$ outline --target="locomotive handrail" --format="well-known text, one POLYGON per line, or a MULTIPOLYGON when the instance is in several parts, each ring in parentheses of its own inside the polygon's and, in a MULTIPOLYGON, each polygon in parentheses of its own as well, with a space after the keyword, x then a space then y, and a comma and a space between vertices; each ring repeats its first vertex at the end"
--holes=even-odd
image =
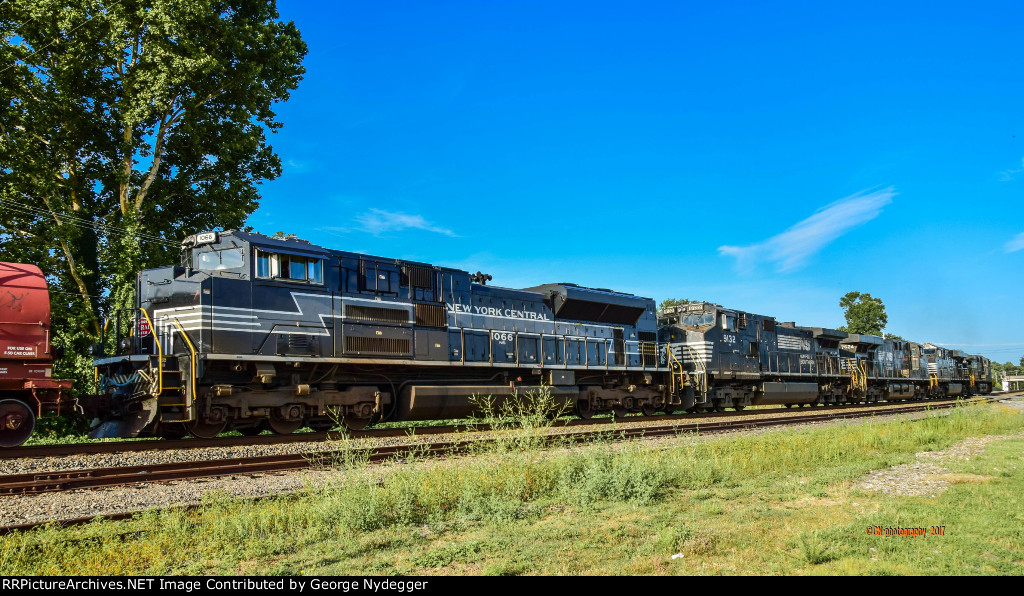
MULTIPOLYGON (((180 333, 184 338, 191 353, 190 362, 190 385, 189 389, 193 395, 193 402, 196 392, 196 353, 193 345, 188 335, 176 317, 173 320, 180 333)), ((188 397, 187 392, 185 397, 188 397)))
POLYGON ((148 314, 141 306, 138 310, 142 313, 146 320, 150 330, 150 333, 153 337, 153 343, 155 344, 157 353, 158 373, 158 379, 157 396, 161 396, 163 389, 163 361, 162 348, 160 339, 157 335, 156 327, 153 324, 148 314))
MULTIPOLYGON (((695 363, 700 370, 697 371, 698 387, 701 397, 701 403, 705 403, 707 400, 707 366, 700 354, 691 346, 687 344, 680 344, 686 349, 690 350, 695 363)), ((681 365, 679 370, 682 370, 681 365)))
POLYGON ((670 369, 672 369, 670 373, 670 381, 672 393, 675 394, 676 392, 675 384, 676 380, 675 370, 673 368, 673 361, 678 368, 680 379, 680 384, 682 384, 682 377, 683 369, 681 364, 672 352, 670 345, 666 344, 666 352, 668 359, 670 369))

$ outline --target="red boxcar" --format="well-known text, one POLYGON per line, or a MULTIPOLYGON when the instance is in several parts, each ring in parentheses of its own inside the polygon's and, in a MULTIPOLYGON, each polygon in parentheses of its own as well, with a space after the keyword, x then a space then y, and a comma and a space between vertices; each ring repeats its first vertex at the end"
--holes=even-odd
POLYGON ((45 278, 38 267, 28 264, 0 263, 0 448, 20 445, 30 436, 34 428, 36 417, 48 413, 59 413, 75 407, 76 403, 69 393, 73 381, 52 379, 54 354, 51 343, 50 304, 45 278))

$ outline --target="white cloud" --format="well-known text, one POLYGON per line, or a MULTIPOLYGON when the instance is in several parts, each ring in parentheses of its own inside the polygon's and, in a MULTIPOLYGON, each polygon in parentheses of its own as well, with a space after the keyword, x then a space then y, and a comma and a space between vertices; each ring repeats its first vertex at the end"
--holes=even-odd
POLYGON ((1005 252, 1010 253, 1018 251, 1024 249, 1024 233, 1020 233, 1013 238, 1009 241, 1005 243, 1004 248, 1005 252))
POLYGON ((313 161, 290 159, 285 162, 286 171, 297 174, 309 173, 318 169, 318 163, 313 161))
POLYGON ((1001 176, 1000 181, 1006 182, 1014 180, 1017 174, 1024 172, 1024 158, 1022 158, 1021 167, 1005 170, 1001 172, 1001 176))
POLYGON ((453 237, 457 236, 453 231, 432 224, 419 215, 411 215, 399 212, 390 212, 378 209, 372 208, 369 213, 355 217, 361 225, 363 230, 377 236, 390 232, 396 232, 408 229, 415 229, 433 232, 453 237))
POLYGON ((884 206, 889 204, 896 193, 892 187, 870 192, 863 192, 844 198, 818 210, 814 215, 796 224, 785 231, 762 242, 747 246, 722 246, 718 249, 720 254, 736 257, 738 268, 748 269, 761 261, 777 263, 777 271, 783 272, 801 268, 811 256, 853 228, 877 217, 884 206))

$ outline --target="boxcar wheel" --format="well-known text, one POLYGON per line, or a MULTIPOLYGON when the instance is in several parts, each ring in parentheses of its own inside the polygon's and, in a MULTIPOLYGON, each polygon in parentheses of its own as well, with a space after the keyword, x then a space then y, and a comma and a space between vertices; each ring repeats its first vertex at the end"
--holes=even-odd
POLYGON ((32 434, 35 424, 35 416, 30 408, 23 402, 12 399, 0 400, 0 447, 15 447, 25 442, 32 434))

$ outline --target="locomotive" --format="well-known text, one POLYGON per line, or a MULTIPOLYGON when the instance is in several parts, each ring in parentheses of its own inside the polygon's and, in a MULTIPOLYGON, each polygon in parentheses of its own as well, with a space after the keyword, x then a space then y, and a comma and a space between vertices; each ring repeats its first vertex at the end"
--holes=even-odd
POLYGON ((109 326, 109 340, 95 347, 98 393, 81 399, 87 414, 98 419, 94 437, 133 436, 141 432, 212 437, 229 428, 255 434, 266 428, 285 435, 303 426, 330 428, 339 417, 348 428, 359 429, 379 420, 422 420, 466 417, 482 396, 500 402, 544 384, 554 399, 586 418, 602 411, 649 413, 681 405, 669 386, 668 369, 660 362, 655 301, 612 290, 563 283, 516 289, 487 286, 487 275, 426 264, 326 249, 298 239, 280 239, 236 230, 193 235, 183 242, 183 264, 142 271, 136 282, 137 308, 114 313, 109 326))
POLYGON ((485 395, 493 405, 543 386, 557 402, 585 419, 605 411, 616 415, 745 407, 758 404, 811 405, 967 395, 992 391, 989 360, 938 346, 809 327, 703 302, 671 307, 658 314, 654 300, 608 289, 558 283, 515 289, 486 285, 491 276, 417 262, 332 250, 293 237, 279 238, 232 230, 197 234, 183 240, 181 265, 144 270, 137 277, 135 308, 114 313, 105 327, 105 340, 94 347, 97 393, 80 399, 87 415, 95 419, 94 438, 144 435, 212 437, 231 428, 250 435, 268 429, 285 435, 303 426, 326 430, 339 420, 356 430, 379 421, 449 419, 472 415, 485 395))
POLYGON ((990 362, 987 358, 933 345, 817 327, 801 327, 792 322, 779 322, 771 317, 724 308, 715 304, 699 302, 666 308, 659 318, 659 337, 668 347, 667 355, 672 368, 684 370, 695 388, 694 407, 721 410, 729 406, 738 409, 754 404, 817 405, 887 401, 987 394, 992 390, 990 362))
POLYGON ((37 417, 74 410, 76 402, 69 392, 73 381, 53 379, 53 360, 56 352, 51 344, 50 307, 47 284, 39 268, 28 264, 0 263, 0 447, 18 446, 33 433, 37 417))

